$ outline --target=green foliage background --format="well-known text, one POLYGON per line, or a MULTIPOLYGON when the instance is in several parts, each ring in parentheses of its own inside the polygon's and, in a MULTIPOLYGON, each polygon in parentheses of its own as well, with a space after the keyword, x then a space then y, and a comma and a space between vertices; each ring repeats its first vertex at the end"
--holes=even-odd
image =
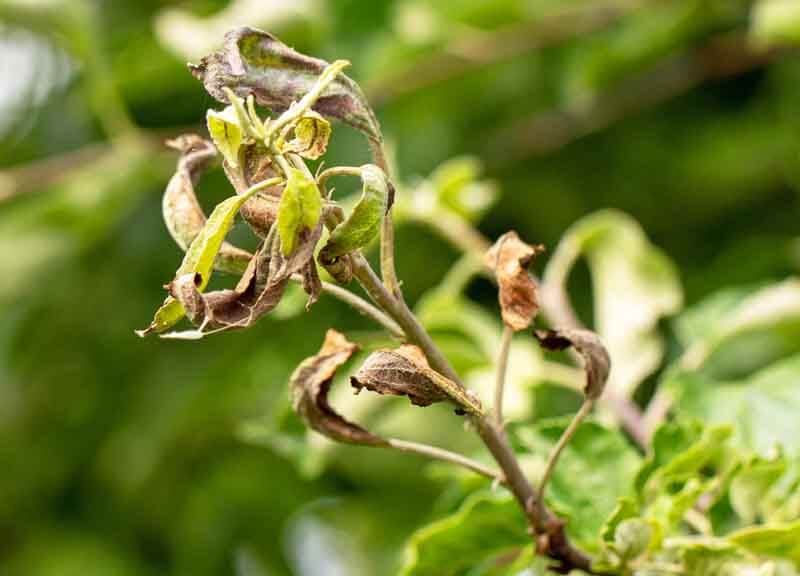
MULTIPOLYGON (((229 24, 264 26, 304 53, 352 60, 351 74, 372 98, 408 189, 448 158, 468 154, 480 159, 502 194, 477 225, 490 238, 510 229, 553 250, 571 222, 607 206, 628 212, 677 265, 688 306, 725 287, 762 285, 797 273, 800 263, 800 58, 783 44, 798 37, 799 23, 756 23, 753 3, 742 0, 671 0, 611 3, 623 12, 595 30, 537 47, 533 32, 508 37, 502 32, 544 21, 556 10, 593 11, 600 3, 589 0, 315 1, 249 3, 246 20, 225 21, 236 7, 224 1, 84 0, 0 1, 0 53, 5 86, 0 88, 0 478, 0 573, 14 575, 240 574, 289 575, 390 574, 398 568, 403 544, 417 527, 453 510, 463 497, 465 478, 455 488, 449 476, 413 457, 365 449, 297 446, 295 433, 265 441, 258 427, 278 421, 288 431, 300 427, 286 412, 286 381, 296 363, 316 350, 328 325, 366 338, 374 327, 339 303, 324 297, 308 315, 286 308, 247 331, 190 343, 136 338, 132 331, 145 325, 182 256, 161 223, 161 194, 175 161, 160 142, 187 129, 202 132, 206 109, 217 106, 185 69, 186 51, 212 49, 229 24), (781 41, 774 53, 741 51, 751 38, 781 41), (296 14, 283 18, 288 3, 296 14)), ((774 406, 753 414, 741 405, 749 400, 718 390, 702 377, 741 385, 757 366, 739 366, 735 351, 712 356, 714 373, 698 375, 669 374, 661 381, 686 395, 686 412, 711 421, 724 400, 750 416, 749 435, 774 414, 774 406)), ((458 253, 427 227, 407 220, 398 228, 398 271, 410 302, 416 301, 447 272, 458 253)), ((471 450, 478 447, 437 407, 428 416, 388 400, 393 411, 368 416, 419 438, 471 450)), ((737 287, 677 323, 663 324, 668 361, 713 327, 745 292, 737 287)), ((531 416, 558 416, 574 409, 576 398, 544 383, 530 390, 531 416)), ((336 126, 330 162, 362 163, 367 157, 359 135, 336 126)), ((590 280, 586 268, 579 267, 570 285, 581 316, 591 318, 590 280)), ((219 169, 204 179, 199 192, 207 208, 230 193, 219 169)), ((800 401, 800 371, 790 366, 778 382, 785 406, 800 401)), ((466 291, 487 312, 497 311, 491 284, 476 279, 466 291)), ((774 360, 797 348, 778 326, 765 359, 774 360)), ((453 344, 458 369, 481 365, 480 352, 453 344)), ((659 377, 651 377, 636 396, 646 401, 659 377)), ((565 17, 567 30, 581 21, 565 17)), ((444 299, 439 312, 457 303, 444 299)))

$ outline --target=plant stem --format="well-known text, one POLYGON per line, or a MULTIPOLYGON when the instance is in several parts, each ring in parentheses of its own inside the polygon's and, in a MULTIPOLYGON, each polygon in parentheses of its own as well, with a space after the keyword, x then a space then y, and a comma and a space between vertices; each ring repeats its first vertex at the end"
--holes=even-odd
MULTIPOLYGON (((504 433, 488 416, 481 414, 470 414, 470 420, 476 428, 482 440, 502 470, 507 485, 526 515, 532 530, 545 538, 538 541, 538 551, 559 562, 563 569, 579 569, 591 573, 591 559, 582 552, 571 545, 564 530, 564 523, 541 503, 536 492, 528 481, 504 433)), ((354 275, 377 305, 393 318, 400 325, 409 341, 421 348, 433 369, 441 373, 463 389, 463 384, 455 371, 414 315, 402 300, 394 299, 361 254, 353 253, 352 258, 354 275)))
POLYGON ((432 368, 455 382, 460 383, 458 375, 410 310, 400 301, 394 298, 376 275, 363 255, 354 253, 351 257, 354 275, 373 301, 396 321, 403 330, 407 339, 412 343, 420 347, 425 354, 432 368))
POLYGON ((583 404, 561 436, 549 455, 539 486, 539 504, 543 505, 546 487, 556 466, 561 453, 574 435, 582 421, 589 415, 594 406, 594 398, 585 398, 583 404))
POLYGON ((405 304, 396 273, 394 251, 394 229, 392 211, 394 188, 391 182, 391 173, 385 150, 381 141, 370 139, 369 142, 373 163, 383 170, 389 180, 391 194, 390 201, 387 211, 382 221, 380 247, 381 276, 384 284, 392 295, 405 307, 405 304))
POLYGON ((425 444, 390 438, 387 440, 388 446, 404 452, 420 454, 430 458, 459 465, 473 471, 494 481, 504 484, 507 482, 502 473, 460 454, 436 447, 425 444))
MULTIPOLYGON (((404 338, 404 332, 396 322, 379 309, 357 295, 335 284, 323 280, 322 285, 323 292, 327 293, 352 307, 357 311, 384 327, 393 337, 401 339, 404 338)), ((302 278, 299 274, 293 275, 292 279, 301 282, 302 278)))
POLYGON ((352 176, 361 177, 361 170, 359 167, 339 166, 324 169, 317 177, 317 184, 320 190, 326 198, 328 195, 325 185, 327 180, 332 177, 339 176, 352 176))
POLYGON ((504 428, 503 413, 503 408, 504 392, 507 368, 511 342, 513 337, 513 330, 509 327, 505 326, 502 335, 498 354, 496 370, 497 370, 496 377, 494 409, 495 421, 498 428, 502 430, 504 428))

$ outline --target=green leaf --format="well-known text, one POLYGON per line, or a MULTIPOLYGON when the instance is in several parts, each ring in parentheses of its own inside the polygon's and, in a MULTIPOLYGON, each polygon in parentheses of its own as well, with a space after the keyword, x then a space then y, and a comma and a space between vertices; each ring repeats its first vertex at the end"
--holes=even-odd
MULTIPOLYGON (((251 192, 230 197, 217 204, 202 230, 194 239, 185 254, 182 262, 175 275, 175 279, 188 274, 200 275, 195 283, 198 291, 202 292, 208 284, 216 257, 226 236, 233 224, 236 214, 243 204, 259 190, 255 189, 251 192)), ((184 306, 170 295, 156 312, 154 318, 149 327, 136 332, 141 337, 153 332, 159 333, 166 330, 178 322, 185 314, 184 306)))
POLYGON ((753 524, 762 516, 762 504, 771 487, 787 471, 787 463, 783 458, 767 459, 759 457, 752 457, 731 480, 729 488, 729 497, 733 509, 745 524, 753 524))
POLYGON ((321 261, 332 261, 341 256, 368 245, 379 233, 381 222, 386 213, 389 203, 389 184, 385 174, 379 167, 370 164, 360 167, 363 186, 361 197, 346 220, 333 230, 326 245, 320 253, 321 261))
MULTIPOLYGON (((547 489, 546 500, 556 513, 567 519, 567 532, 576 543, 590 551, 600 550, 601 545, 600 534, 608 518, 616 508, 620 499, 633 496, 635 475, 642 462, 636 451, 618 430, 606 427, 594 422, 586 422, 580 426, 572 439, 562 453, 547 489)), ((521 446, 529 451, 529 455, 523 456, 523 461, 534 477, 541 473, 544 461, 568 423, 568 419, 558 419, 540 423, 534 428, 521 428, 514 431, 521 446)))
POLYGON ((217 149, 221 152, 228 163, 233 167, 237 167, 239 162, 238 157, 243 138, 243 128, 241 127, 234 107, 231 105, 220 111, 208 110, 206 118, 208 130, 217 149))
POLYGON ((800 279, 791 278, 781 282, 761 287, 728 289, 710 297, 682 315, 676 322, 679 336, 687 348, 680 361, 680 368, 684 370, 696 370, 702 366, 718 374, 727 375, 745 374, 787 354, 800 351, 800 279))
MULTIPOLYGON (((299 101, 311 88, 329 63, 297 52, 266 32, 248 27, 240 27, 228 32, 222 49, 203 58, 200 64, 192 67, 192 73, 202 81, 209 94, 221 102, 228 102, 223 88, 230 88, 242 99, 253 93, 258 104, 278 112, 286 111, 293 102, 299 101)), ((376 143, 382 141, 379 123, 357 83, 341 73, 323 92, 312 108, 323 116, 337 118, 359 130, 376 143)))
POLYGON ((620 498, 616 506, 602 527, 600 535, 602 540, 606 543, 610 543, 614 541, 615 532, 620 523, 628 519, 635 518, 639 513, 639 509, 635 500, 631 498, 620 498))
POLYGON ((682 291, 675 267, 662 251, 650 243, 640 226, 629 215, 614 211, 601 211, 581 219, 566 232, 545 269, 542 291, 542 299, 554 307, 565 297, 568 275, 581 254, 587 258, 592 278, 594 299, 594 329, 604 342, 612 358, 612 368, 608 386, 623 394, 631 394, 642 380, 652 373, 659 365, 664 353, 664 345, 656 326, 662 317, 675 313, 682 305, 682 291))
POLYGON ((790 457, 800 455, 800 420, 796 417, 800 410, 800 400, 797 393, 797 384, 800 379, 800 354, 773 364, 747 378, 727 381, 714 379, 706 373, 671 372, 666 378, 662 385, 674 398, 676 410, 710 423, 725 423, 732 424, 739 442, 761 455, 767 455, 777 446, 782 446, 790 457))
POLYGON ((474 494, 452 515, 437 521, 417 531, 411 538, 406 547, 401 576, 457 576, 466 574, 468 570, 492 558, 502 552, 513 551, 524 545, 532 545, 531 537, 527 532, 526 522, 516 502, 508 495, 499 496, 484 492, 474 494))
POLYGON ((731 426, 721 425, 707 428, 696 442, 685 448, 667 462, 653 471, 643 488, 643 497, 647 500, 657 497, 660 492, 676 484, 681 484, 689 481, 704 467, 718 458, 721 454, 723 445, 732 434, 731 426))
POLYGON ((297 245, 298 237, 304 230, 312 229, 317 226, 321 215, 321 197, 315 182, 299 169, 291 168, 288 177, 286 186, 283 192, 278 210, 278 232, 281 242, 281 250, 285 257, 293 253, 297 245))
POLYGON ((669 421, 663 424, 655 431, 648 456, 637 474, 635 485, 637 492, 641 496, 648 479, 658 470, 662 468, 700 439, 702 432, 702 428, 699 422, 683 418, 675 421, 669 421))
POLYGON ((494 183, 484 180, 479 180, 482 170, 482 165, 479 159, 472 157, 458 157, 446 161, 438 166, 431 174, 430 179, 435 189, 440 203, 465 218, 473 222, 479 219, 482 214, 496 202, 498 195, 497 187, 494 183))
POLYGON ((758 526, 743 529, 728 536, 729 541, 757 555, 775 558, 780 558, 792 561, 795 565, 800 566, 800 521, 786 524, 758 526))
POLYGON ((800 43, 800 5, 794 0, 759 0, 755 5, 752 12, 751 35, 757 42, 767 46, 787 44, 796 45, 800 43))

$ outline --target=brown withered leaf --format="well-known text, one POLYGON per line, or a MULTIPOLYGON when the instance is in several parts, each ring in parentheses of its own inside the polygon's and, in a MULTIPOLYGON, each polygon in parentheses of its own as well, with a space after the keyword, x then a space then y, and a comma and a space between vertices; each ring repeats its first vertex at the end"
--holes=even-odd
POLYGON ((355 375, 351 377, 351 384, 358 392, 363 388, 382 394, 407 396, 413 405, 426 406, 437 402, 451 401, 460 409, 473 413, 482 413, 480 402, 464 388, 430 368, 422 351, 414 345, 406 344, 395 350, 383 349, 372 352, 355 375))
POLYGON ((510 231, 500 237, 485 255, 484 263, 495 274, 499 289, 499 300, 504 324, 516 332, 528 328, 538 312, 537 285, 527 270, 536 256, 545 249, 540 245, 532 246, 521 241, 516 232, 510 231))
MULTIPOLYGON (((249 27, 238 27, 226 33, 222 49, 204 57, 198 65, 190 65, 191 73, 201 81, 209 94, 221 102, 228 102, 224 89, 229 87, 238 97, 245 98, 252 94, 257 104, 271 109, 276 112, 282 112, 298 101, 310 90, 317 78, 328 65, 325 61, 299 53, 283 43, 269 33, 249 27)), ((364 133, 370 139, 379 143, 382 139, 379 124, 362 91, 354 81, 343 74, 339 74, 335 80, 325 89, 312 108, 325 117, 339 119, 364 133)))
POLYGON ((548 350, 563 350, 573 346, 582 357, 587 378, 584 390, 585 396, 593 399, 601 396, 611 369, 611 359, 604 345, 598 336, 592 331, 581 329, 560 329, 562 330, 534 331, 534 335, 542 347, 548 350))
POLYGON ((306 359, 299 365, 290 378, 290 392, 292 404, 295 411, 312 429, 334 440, 347 443, 379 446, 386 445, 386 441, 344 418, 332 409, 327 398, 336 370, 346 362, 358 348, 337 331, 329 329, 319 353, 306 359))
MULTIPOLYGON (((181 152, 175 173, 167 184, 162 201, 163 217, 170 234, 181 249, 186 251, 194 239, 202 230, 206 222, 206 217, 196 197, 195 188, 200 178, 216 156, 216 150, 212 143, 195 134, 185 134, 166 142, 167 146, 181 152)), ((225 241, 220 248, 215 263, 215 268, 221 271, 238 274, 242 273, 252 255, 248 252, 225 241)))
POLYGON ((194 276, 189 274, 179 278, 166 286, 170 294, 184 306, 188 318, 200 329, 186 333, 170 334, 172 338, 197 338, 208 332, 224 329, 247 328, 276 307, 280 302, 292 275, 298 272, 304 276, 303 287, 310 296, 307 308, 316 301, 321 291, 321 284, 313 257, 314 249, 321 235, 321 223, 313 230, 307 230, 301 235, 299 247, 288 257, 284 257, 278 246, 277 238, 271 245, 265 244, 252 258, 235 288, 204 293, 198 292, 194 276))

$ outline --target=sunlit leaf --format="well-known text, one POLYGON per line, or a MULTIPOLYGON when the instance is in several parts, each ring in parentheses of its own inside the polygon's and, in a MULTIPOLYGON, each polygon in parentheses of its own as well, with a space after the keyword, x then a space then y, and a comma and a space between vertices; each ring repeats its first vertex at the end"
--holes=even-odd
POLYGON ((641 381, 654 371, 660 363, 664 352, 664 345, 656 327, 660 319, 676 312, 682 304, 682 292, 677 273, 673 265, 660 249, 650 243, 640 226, 630 216, 614 211, 603 211, 588 216, 577 222, 566 232, 546 268, 541 296, 551 307, 560 308, 565 295, 568 276, 577 259, 582 255, 587 258, 592 278, 594 305, 594 329, 608 348, 613 366, 608 385, 620 393, 631 394, 641 381))
POLYGON ((785 559, 791 561, 800 567, 800 521, 788 524, 782 524, 758 526, 743 529, 728 536, 729 541, 755 554, 768 557, 785 559))
POLYGON ((800 5, 792 0, 759 0, 753 7, 751 27, 751 33, 754 39, 764 45, 796 45, 800 43, 800 5))
POLYGON ((446 207, 471 221, 477 221, 483 213, 494 204, 498 196, 497 186, 492 182, 480 179, 482 168, 480 161, 473 157, 457 157, 444 162, 437 167, 430 175, 431 182, 436 192, 439 202, 446 207))
POLYGON ((214 143, 229 164, 234 167, 238 167, 239 161, 238 156, 243 137, 243 128, 239 125, 239 121, 233 106, 227 106, 224 110, 220 111, 208 110, 206 118, 208 131, 211 136, 214 143))
POLYGON ((319 222, 321 214, 321 197, 315 182, 299 169, 292 168, 289 173, 285 189, 281 198, 278 214, 278 231, 281 242, 281 250, 284 256, 289 256, 296 248, 301 232, 315 228, 319 222))
POLYGON ((738 441, 763 456, 768 456, 777 445, 783 447, 790 456, 800 455, 800 421, 797 417, 800 406, 797 393, 797 384, 800 379, 800 356, 793 356, 769 366, 746 378, 735 380, 717 380, 703 373, 672 372, 662 385, 674 398, 677 412, 699 418, 707 422, 732 424, 738 441))

